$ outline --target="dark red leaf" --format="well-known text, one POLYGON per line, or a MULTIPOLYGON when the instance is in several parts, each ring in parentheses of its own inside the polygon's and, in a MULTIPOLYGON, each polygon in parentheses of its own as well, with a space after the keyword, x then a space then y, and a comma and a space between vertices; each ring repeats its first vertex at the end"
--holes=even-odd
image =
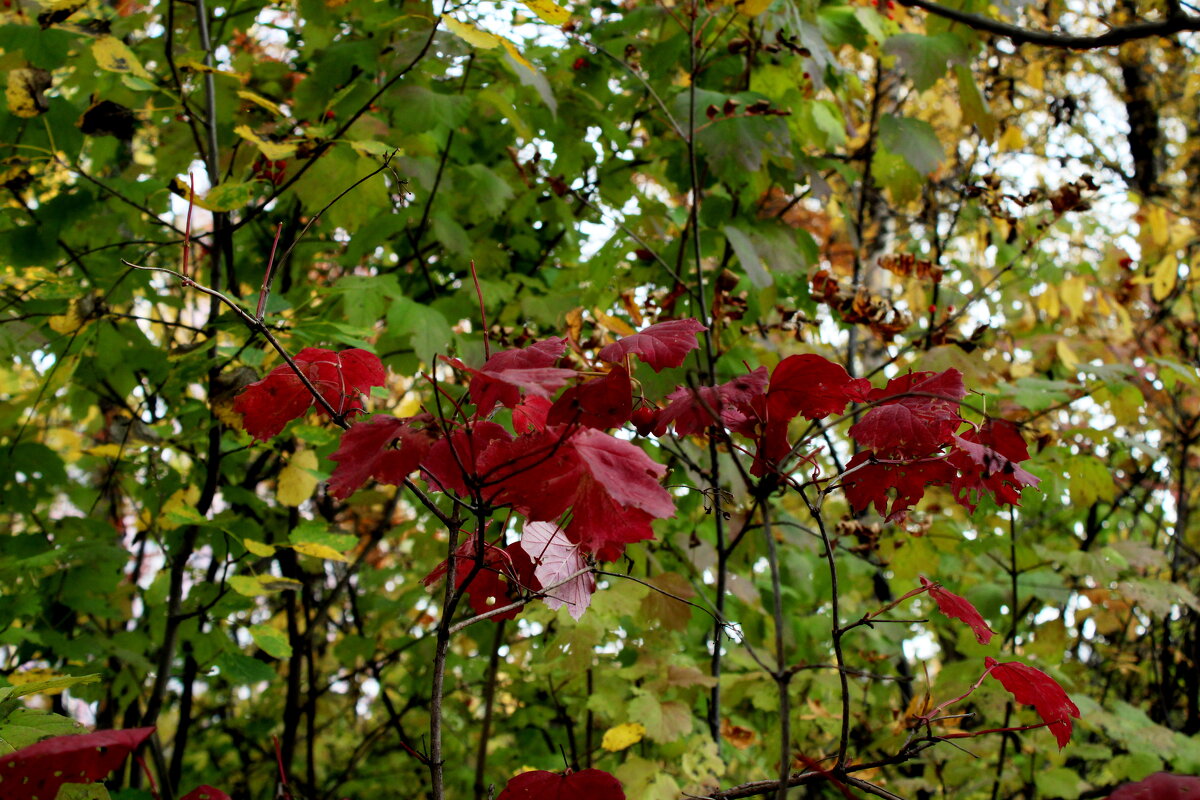
POLYGON ((847 471, 853 470, 843 480, 845 495, 852 509, 862 511, 873 505, 878 513, 890 521, 903 521, 908 512, 923 496, 926 487, 932 485, 949 485, 957 473, 943 458, 934 458, 899 464, 885 463, 871 463, 875 455, 868 450, 855 455, 847 465, 847 471))
POLYGON ((871 390, 866 399, 872 402, 895 398, 871 409, 848 431, 861 447, 874 451, 882 459, 908 459, 926 456, 950 442, 952 436, 962 425, 958 402, 967 394, 959 371, 951 369, 941 373, 925 372, 914 373, 890 380, 884 389, 871 390))
POLYGON ((1059 684, 1052 678, 1042 671, 1019 662, 1009 662, 999 663, 990 657, 984 660, 991 673, 1013 696, 1016 701, 1022 704, 1034 706, 1038 714, 1054 735, 1061 750, 1068 743, 1072 732, 1071 717, 1080 718, 1079 710, 1059 684))
POLYGON ((429 414, 404 419, 382 415, 365 422, 359 422, 343 433, 339 448, 329 457, 338 464, 328 482, 330 494, 337 499, 346 499, 372 477, 381 482, 394 485, 402 484, 406 476, 417 470, 437 440, 437 431, 429 414))
POLYGON ((815 354, 791 355, 779 363, 772 373, 767 394, 767 414, 770 421, 784 424, 800 414, 810 420, 820 419, 832 414, 841 414, 850 401, 862 402, 872 387, 868 380, 851 378, 843 367, 815 354))
POLYGON ((181 798, 181 800, 232 800, 229 795, 222 791, 207 785, 201 785, 181 798))
POLYGON ((64 783, 91 783, 102 779, 115 769, 155 731, 153 727, 132 729, 99 731, 89 734, 59 736, 50 738, 0 757, 0 784, 4 800, 34 800, 38 798, 54 798, 64 783))
POLYGON ((609 773, 595 769, 587 769, 565 775, 539 770, 523 773, 511 779, 496 800, 625 800, 625 795, 619 781, 609 773))
MULTIPOLYGON (((987 645, 995 633, 988 625, 976 608, 965 598, 949 591, 937 584, 933 583, 929 593, 942 613, 948 617, 960 620, 970 627, 980 644, 987 645)), ((926 586, 932 585, 924 576, 920 576, 921 585, 926 586)))
MULTIPOLYGON (((361 349, 346 350, 339 353, 319 348, 305 348, 294 356, 293 361, 321 395, 338 414, 363 410, 362 394, 370 391, 371 387, 385 385, 386 371, 378 357, 361 349)), ((314 399, 297 374, 286 363, 277 367, 261 380, 249 385, 234 401, 234 410, 242 416, 244 429, 258 440, 265 441, 279 433, 288 422, 305 414, 314 403, 314 399)))
POLYGON ((766 387, 768 376, 765 366, 715 387, 702 387, 695 389, 683 386, 679 387, 667 397, 668 405, 657 414, 654 434, 661 436, 672 422, 677 434, 686 435, 704 432, 710 425, 719 424, 743 435, 751 435, 759 420, 752 406, 754 399, 762 395, 766 387))
POLYGON ((628 421, 632 413, 632 388, 628 372, 621 366, 616 366, 607 375, 580 384, 567 389, 552 406, 546 419, 548 425, 577 424, 599 429, 617 427, 628 421))
POLYGON ((464 495, 468 493, 467 482, 478 483, 478 460, 481 454, 495 442, 509 442, 513 437, 500 425, 487 421, 478 421, 457 430, 448 438, 443 438, 436 442, 421 464, 431 488, 440 491, 453 491, 464 495))
POLYGON ((1040 479, 1019 466, 1017 462, 1027 460, 1029 456, 1027 447, 1016 426, 1006 420, 989 420, 980 428, 952 438, 955 447, 947 460, 959 470, 959 475, 952 484, 957 501, 973 513, 983 493, 991 494, 997 504, 1019 505, 1022 488, 1036 486, 1040 479))
POLYGON ((657 372, 665 368, 680 366, 689 352, 699 346, 696 334, 707 329, 694 319, 683 319, 657 323, 605 347, 598 354, 599 359, 612 363, 620 362, 632 353, 657 372))
POLYGON ((1163 772, 1157 772, 1140 781, 1125 784, 1119 787, 1109 796, 1108 800, 1200 800, 1200 777, 1180 775, 1163 772))
POLYGON ((565 351, 567 339, 560 337, 540 341, 528 347, 508 350, 495 354, 478 370, 468 367, 455 358, 446 360, 456 368, 471 373, 470 394, 477 407, 477 417, 487 417, 498 403, 511 408, 520 403, 523 390, 527 394, 548 398, 576 374, 574 370, 557 368, 553 366, 565 351))
MULTIPOLYGON (((477 571, 479 545, 475 537, 470 536, 455 550, 456 568, 456 587, 465 587, 471 607, 479 615, 494 608, 512 603, 520 598, 525 589, 540 589, 532 560, 519 543, 502 548, 484 542, 482 566, 477 571)), ((448 561, 443 561, 422 580, 425 585, 430 586, 445 576, 448 570, 448 561)), ((492 617, 493 621, 515 618, 522 609, 518 607, 492 617)))
POLYGON ((547 425, 547 419, 552 403, 547 398, 538 396, 529 396, 522 402, 512 408, 514 430, 519 434, 531 431, 539 432, 544 431, 547 425))

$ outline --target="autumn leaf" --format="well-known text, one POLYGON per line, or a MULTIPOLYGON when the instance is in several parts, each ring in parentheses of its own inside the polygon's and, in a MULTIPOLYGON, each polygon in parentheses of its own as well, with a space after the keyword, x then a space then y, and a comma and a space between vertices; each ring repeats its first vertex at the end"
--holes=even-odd
POLYGON ((0 782, 4 787, 4 800, 36 800, 40 798, 53 798, 65 783, 89 783, 100 780, 119 767, 126 758, 155 731, 153 726, 133 729, 98 731, 94 733, 53 737, 20 749, 0 759, 0 782))
MULTIPOLYGON (((338 353, 318 348, 305 348, 293 357, 294 363, 321 395, 338 414, 363 410, 361 395, 374 386, 382 386, 386 379, 386 372, 378 357, 362 349, 350 349, 338 353)), ((314 403, 312 394, 288 364, 277 367, 263 379, 247 386, 234 402, 234 410, 243 416, 243 428, 255 438, 264 442, 279 433, 288 422, 305 414, 314 403)))
POLYGON ((630 354, 635 355, 657 372, 665 368, 680 366, 689 352, 700 346, 694 335, 707 329, 693 318, 663 322, 652 325, 631 336, 626 337, 601 349, 598 354, 599 359, 612 363, 620 362, 630 354))
MULTIPOLYGON (((458 588, 465 587, 471 607, 478 614, 486 613, 494 608, 512 603, 519 599, 526 590, 538 590, 541 585, 536 575, 534 562, 519 543, 502 548, 487 542, 480 543, 474 536, 468 536, 455 550, 455 583, 458 588)), ((449 564, 448 560, 442 562, 422 580, 429 587, 447 574, 449 564)), ((493 621, 515 618, 521 611, 520 607, 490 617, 493 621)))
POLYGON ((511 408, 521 403, 522 393, 546 398, 576 375, 574 370, 553 367, 566 348, 566 338, 556 337, 540 341, 528 347, 503 351, 494 355, 479 369, 470 368, 457 359, 446 359, 453 367, 471 373, 470 394, 477 407, 476 416, 480 418, 487 417, 498 403, 511 408))
POLYGON ((372 477, 385 484, 400 485, 409 474, 416 471, 437 440, 437 431, 430 416, 424 415, 402 419, 385 415, 377 415, 368 421, 355 423, 342 434, 341 443, 330 459, 338 463, 328 482, 330 494, 337 499, 346 499, 372 477))
POLYGON ((868 380, 850 378, 844 367, 815 354, 791 355, 779 363, 772 372, 767 395, 767 418, 774 422, 787 422, 799 414, 810 420, 822 419, 829 415, 842 413, 849 401, 863 402, 872 388, 868 380))
POLYGON ((988 625, 976 608, 966 599, 943 588, 940 584, 932 583, 923 576, 919 576, 922 586, 930 586, 929 593, 941 612, 948 617, 960 620, 969 626, 980 644, 987 645, 995 633, 988 625))
POLYGON ((1139 781, 1124 784, 1109 795, 1108 800, 1200 800, 1200 777, 1157 772, 1139 781))
POLYGON ((656 414, 654 432, 658 437, 665 433, 669 425, 674 424, 675 432, 681 436, 705 432, 712 424, 720 424, 736 432, 751 435, 759 419, 752 405, 755 399, 763 395, 768 377, 766 367, 760 367, 755 370, 718 386, 693 388, 681 385, 667 397, 668 405, 656 414))
POLYGON ((952 435, 962 424, 958 403, 966 394, 961 372, 951 369, 941 373, 918 372, 890 380, 884 389, 871 390, 866 399, 870 402, 885 401, 865 413, 861 420, 850 428, 849 434, 861 447, 873 450, 880 458, 920 458, 948 443, 952 435))
POLYGON ((1054 735, 1060 749, 1066 746, 1072 734, 1072 717, 1079 718, 1079 709, 1055 680, 1042 671, 1019 662, 999 662, 988 656, 985 663, 991 675, 999 681, 1013 696, 1016 701, 1025 705, 1032 705, 1054 735))
POLYGON ((620 426, 629 419, 632 412, 632 388, 628 372, 622 366, 617 366, 605 375, 568 388, 551 407, 545 419, 545 425, 578 424, 599 429, 603 429, 620 426))
POLYGON ((590 573, 575 575, 588 567, 587 563, 581 554, 579 545, 570 541, 563 530, 553 523, 545 522, 525 522, 520 545, 534 564, 534 574, 542 587, 557 587, 547 591, 544 601, 552 610, 566 605, 573 619, 579 620, 589 605, 596 586, 594 576, 590 573))
POLYGON ((643 739, 646 731, 645 726, 640 723, 623 723, 607 730, 602 737, 601 747, 610 752, 619 752, 637 743, 643 739))
POLYGON ((953 491, 958 502, 972 512, 983 494, 990 494, 997 504, 1019 505, 1022 490, 1027 487, 1036 487, 1041 480, 1017 464, 1029 458, 1028 449, 1016 426, 1007 421, 990 419, 979 428, 952 437, 954 448, 946 459, 959 473, 952 482, 953 491))
POLYGON ((319 467, 316 452, 307 449, 295 452, 286 466, 280 471, 276 498, 281 505, 297 507, 311 496, 320 480, 311 473, 319 467))
POLYGON ((843 485, 845 495, 852 509, 862 511, 873 505, 878 513, 891 522, 904 521, 908 510, 921 500, 927 487, 931 485, 949 485, 958 473, 942 458, 935 457, 904 463, 880 463, 871 451, 863 451, 854 455, 847 464, 843 485))
POLYGON ((618 780, 609 773, 595 769, 587 769, 577 772, 562 774, 538 770, 523 773, 511 779, 496 800, 625 800, 625 795, 618 780))

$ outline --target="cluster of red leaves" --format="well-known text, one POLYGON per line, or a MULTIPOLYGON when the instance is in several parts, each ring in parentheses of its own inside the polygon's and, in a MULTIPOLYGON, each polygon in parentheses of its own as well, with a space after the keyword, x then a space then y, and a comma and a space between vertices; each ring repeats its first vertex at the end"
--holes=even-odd
POLYGON ((523 773, 511 779, 496 800, 625 800, 625 795, 619 781, 609 773, 596 769, 586 769, 565 774, 538 770, 523 773))

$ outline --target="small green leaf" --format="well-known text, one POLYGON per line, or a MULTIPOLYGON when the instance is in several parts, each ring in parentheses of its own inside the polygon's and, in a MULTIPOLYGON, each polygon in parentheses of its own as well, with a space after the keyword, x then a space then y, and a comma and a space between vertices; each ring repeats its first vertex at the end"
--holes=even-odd
POLYGON ((255 643, 267 654, 279 659, 291 658, 293 652, 292 647, 286 634, 275 628, 262 624, 253 626, 248 629, 255 643))

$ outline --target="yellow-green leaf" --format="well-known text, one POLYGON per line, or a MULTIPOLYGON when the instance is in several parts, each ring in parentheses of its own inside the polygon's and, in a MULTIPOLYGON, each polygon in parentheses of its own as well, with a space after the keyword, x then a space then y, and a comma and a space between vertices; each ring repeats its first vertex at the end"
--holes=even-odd
POLYGON ((1174 255, 1168 255, 1159 261, 1151 273, 1151 283, 1152 295, 1155 301, 1160 302, 1168 297, 1175 288, 1178 278, 1178 261, 1174 255))
POLYGON ((236 126, 234 132, 241 137, 253 143, 268 160, 282 160, 292 158, 295 154, 298 147, 294 144, 270 142, 260 137, 247 125, 236 126))
POLYGON ((288 464, 281 470, 278 480, 277 499, 281 504, 295 507, 311 497, 319 481, 313 471, 317 469, 318 461, 315 451, 309 450, 300 450, 294 454, 288 464))
POLYGON ((220 212, 226 212, 241 208, 249 204, 256 193, 255 182, 225 182, 214 188, 207 194, 202 203, 196 203, 210 210, 220 212))
POLYGON ((461 22, 449 16, 443 15, 442 20, 448 29, 457 36, 473 46, 478 48, 491 49, 500 46, 501 38, 493 34, 481 30, 468 23, 461 22))
POLYGON ((307 556, 328 560, 334 560, 344 562, 349 560, 346 556, 329 546, 313 542, 301 542, 291 545, 295 551, 307 556))
POLYGON ((551 0, 523 0, 523 4, 532 11, 541 19, 547 23, 561 26, 570 20, 570 12, 551 0))
POLYGON ((743 2, 735 3, 737 10, 745 16, 756 16, 766 11, 774 0, 743 0, 743 2))
POLYGON ((520 52, 512 42, 504 38, 500 38, 500 43, 510 56, 516 61, 530 70, 536 72, 534 67, 520 52))
POLYGON ((131 74, 146 80, 153 80, 153 76, 145 69, 130 48, 114 36, 102 36, 95 41, 92 46, 92 53, 99 67, 107 71, 131 74))
POLYGON ((11 69, 8 73, 6 92, 6 99, 9 111, 16 117, 31 118, 45 112, 49 107, 44 92, 51 84, 51 74, 45 70, 30 68, 11 69))
POLYGON ((267 654, 279 659, 290 658, 293 651, 286 634, 270 626, 261 624, 253 626, 248 629, 255 643, 267 654))
POLYGON ((248 538, 243 538, 243 544, 248 551, 253 554, 260 557, 268 557, 273 555, 275 551, 274 545, 262 543, 248 538))
POLYGON ((278 104, 254 92, 247 90, 238 90, 237 95, 242 98, 263 108, 278 116, 282 117, 286 116, 278 104))
POLYGON ((229 578, 227 583, 237 592, 245 596, 252 597, 283 591, 295 591, 302 587, 302 583, 298 580, 270 575, 246 576, 237 575, 229 578))
POLYGON ((644 725, 640 723, 625 723, 611 728, 605 732, 601 745, 604 749, 610 752, 617 752, 625 749, 640 741, 644 738, 646 730, 644 725))

